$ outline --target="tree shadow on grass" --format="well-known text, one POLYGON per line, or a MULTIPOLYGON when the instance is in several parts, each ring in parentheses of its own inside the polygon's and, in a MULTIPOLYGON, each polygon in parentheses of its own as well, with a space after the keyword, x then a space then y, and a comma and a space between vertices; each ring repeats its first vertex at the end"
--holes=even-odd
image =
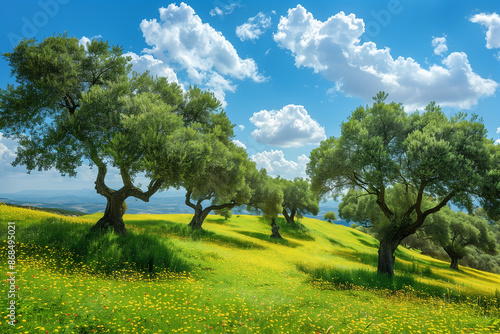
POLYGON ((245 249, 265 249, 266 247, 252 242, 216 233, 212 231, 208 231, 204 229, 193 230, 188 224, 178 223, 164 220, 166 221, 143 221, 128 225, 135 226, 139 226, 150 231, 152 233, 167 237, 172 237, 189 240, 209 242, 223 246, 232 248, 245 249))
POLYGON ((271 243, 278 244, 289 247, 294 248, 295 248, 302 245, 300 244, 283 238, 279 239, 272 238, 268 235, 263 233, 256 232, 242 231, 235 231, 238 233, 248 236, 271 243))

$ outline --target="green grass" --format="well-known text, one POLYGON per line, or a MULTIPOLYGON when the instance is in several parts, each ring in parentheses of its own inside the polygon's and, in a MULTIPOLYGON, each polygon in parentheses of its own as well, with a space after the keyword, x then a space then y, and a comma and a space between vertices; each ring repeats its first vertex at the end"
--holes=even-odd
MULTIPOLYGON (((447 268, 447 264, 403 248, 398 249, 395 280, 376 275, 377 241, 367 235, 345 227, 305 218, 300 221, 303 227, 297 232, 283 231, 284 241, 270 240, 270 224, 257 217, 240 215, 225 221, 211 215, 204 224, 204 231, 189 231, 190 215, 125 215, 125 221, 130 233, 125 237, 91 235, 87 232, 99 218, 98 214, 76 218, 69 218, 0 205, 0 237, 5 241, 8 221, 16 221, 16 258, 17 262, 16 297, 17 322, 15 329, 6 324, 6 306, 0 310, 0 333, 314 333, 486 333, 494 333, 500 331, 500 276, 466 268, 456 272, 447 268), (174 271, 173 259, 186 266, 186 271, 174 271), (156 265, 155 275, 150 275, 150 255, 156 265), (129 266, 131 259, 142 265, 129 266), (158 254, 164 254, 168 261, 158 254)), ((1 241, 2 269, 6 273, 7 242, 1 241)), ((8 282, 3 280, 0 304, 7 305, 8 282)))

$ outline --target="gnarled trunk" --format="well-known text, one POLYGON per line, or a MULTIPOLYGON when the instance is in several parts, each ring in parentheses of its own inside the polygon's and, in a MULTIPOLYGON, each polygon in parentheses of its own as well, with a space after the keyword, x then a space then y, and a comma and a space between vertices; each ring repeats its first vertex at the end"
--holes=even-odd
POLYGON ((271 226, 272 228, 272 235, 269 237, 273 238, 280 239, 283 237, 279 234, 279 226, 276 224, 275 219, 274 217, 272 220, 271 226))
POLYGON ((201 229, 203 223, 205 219, 211 211, 226 209, 232 209, 236 204, 233 200, 232 202, 219 205, 211 205, 203 210, 201 203, 205 200, 209 200, 211 197, 200 197, 195 205, 190 201, 192 192, 189 190, 186 194, 185 200, 185 204, 195 210, 195 213, 191 221, 188 225, 193 229, 191 230, 201 229))
POLYGON ((386 274, 390 276, 390 277, 394 276, 394 268, 395 258, 394 253, 400 243, 400 238, 392 237, 384 237, 380 242, 378 253, 378 267, 377 269, 379 274, 386 274))
POLYGON ((459 270, 459 268, 458 264, 459 260, 463 258, 464 256, 465 255, 460 252, 458 252, 451 246, 446 246, 448 247, 444 247, 444 249, 449 256, 451 260, 450 264, 450 268, 455 270, 459 270))
POLYGON ((195 213, 189 225, 193 230, 200 229, 202 228, 202 225, 205 219, 210 211, 206 210, 207 209, 203 210, 200 208, 196 208, 195 211, 195 213))
POLYGON ((98 231, 105 232, 112 228, 115 234, 126 234, 127 232, 123 219, 123 216, 127 207, 125 201, 127 198, 132 196, 143 201, 148 202, 151 196, 159 190, 162 184, 162 180, 151 180, 147 191, 143 191, 132 184, 132 180, 127 169, 121 168, 120 172, 124 185, 120 190, 114 190, 108 187, 105 183, 105 177, 107 173, 107 169, 106 164, 102 162, 95 153, 91 159, 98 167, 98 174, 95 183, 95 188, 98 194, 104 196, 107 200, 107 205, 103 216, 91 229, 91 231, 98 231))
POLYGON ((91 229, 91 231, 97 231, 106 232, 112 228, 115 234, 126 234, 127 232, 123 219, 123 216, 126 210, 126 206, 123 196, 107 196, 107 205, 103 216, 91 229))
POLYGON ((283 215, 288 223, 294 224, 295 223, 294 219, 296 212, 296 210, 295 209, 291 209, 289 215, 286 208, 283 208, 283 215))

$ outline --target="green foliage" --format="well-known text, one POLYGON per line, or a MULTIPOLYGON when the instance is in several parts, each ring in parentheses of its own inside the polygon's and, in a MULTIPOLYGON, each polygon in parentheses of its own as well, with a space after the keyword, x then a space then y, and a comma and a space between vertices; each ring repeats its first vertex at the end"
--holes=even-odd
POLYGON ((283 192, 283 201, 282 206, 283 210, 283 214, 289 223, 293 223, 295 216, 303 215, 309 213, 317 215, 319 211, 319 199, 311 189, 309 181, 305 179, 297 177, 292 181, 291 180, 283 179, 278 177, 277 181, 283 192))
POLYGON ((232 216, 232 210, 231 210, 227 208, 224 208, 220 210, 216 210, 215 213, 221 216, 226 220, 230 219, 232 216))
POLYGON ((391 273, 393 262, 391 253, 404 238, 414 233, 423 225, 426 218, 443 208, 448 202, 452 202, 471 211, 474 199, 479 199, 487 211, 493 215, 500 196, 500 174, 497 149, 492 147, 492 141, 487 139, 484 124, 475 116, 468 118, 464 113, 448 118, 434 102, 430 103, 423 112, 406 113, 401 104, 385 103, 388 94, 381 92, 375 98, 372 107, 358 107, 341 126, 341 136, 329 138, 312 151, 307 169, 314 190, 321 195, 331 194, 335 196, 342 195, 344 190, 359 191, 349 193, 345 205, 339 211, 361 223, 376 225, 384 253, 379 271, 391 273), (360 194, 372 197, 368 199, 359 199, 360 194), (428 202, 428 196, 436 200, 428 202), (379 211, 372 205, 370 201, 375 203, 379 211))
POLYGON ((70 119, 81 105, 83 95, 92 88, 117 82, 130 71, 127 58, 122 57, 122 49, 118 47, 110 47, 107 42, 94 40, 88 46, 87 52, 80 44, 77 38, 69 38, 65 35, 47 37, 40 43, 33 39, 25 39, 16 46, 13 52, 5 53, 4 58, 8 61, 18 86, 9 85, 6 90, 0 90, 0 127, 7 137, 12 137, 19 140, 20 145, 14 165, 25 165, 29 171, 36 169, 45 170, 54 167, 63 174, 75 175, 75 169, 81 164, 81 160, 88 155, 88 150, 78 136, 78 130, 71 126, 70 119))
POLYGON ((467 246, 475 246, 476 248, 488 253, 494 253, 496 249, 496 241, 492 232, 491 232, 487 223, 483 218, 466 214, 461 212, 453 212, 450 208, 446 207, 439 212, 429 218, 428 222, 424 225, 424 233, 428 236, 437 244, 442 247, 452 259, 460 260, 466 255, 469 249, 467 246))
POLYGON ((251 186, 251 197, 247 203, 247 210, 254 211, 258 211, 262 212, 263 216, 268 219, 276 218, 283 209, 282 205, 283 203, 283 191, 279 185, 279 181, 270 177, 265 169, 258 171, 255 169, 248 175, 249 183, 251 186))
POLYGON ((331 223, 332 221, 336 220, 336 217, 335 212, 331 211, 329 211, 324 214, 324 219, 331 223))

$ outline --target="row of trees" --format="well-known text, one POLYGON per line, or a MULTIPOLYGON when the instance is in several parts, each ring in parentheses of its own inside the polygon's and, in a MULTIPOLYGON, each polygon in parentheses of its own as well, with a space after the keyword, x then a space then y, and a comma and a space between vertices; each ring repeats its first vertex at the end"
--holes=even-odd
POLYGON ((269 177, 264 170, 258 171, 244 149, 235 145, 232 140, 234 127, 213 94, 191 86, 185 93, 178 84, 167 82, 165 78, 153 78, 147 73, 131 73, 131 66, 119 47, 111 47, 105 42, 95 39, 85 46, 80 45, 78 39, 64 35, 49 37, 38 43, 33 39, 21 41, 12 52, 3 55, 10 65, 17 84, 0 91, 0 127, 6 136, 19 140, 18 153, 13 165, 25 165, 29 171, 55 168, 64 175, 74 176, 78 167, 87 161, 98 169, 95 190, 107 199, 107 205, 103 216, 92 229, 105 231, 112 228, 118 234, 127 232, 122 218, 126 208, 125 199, 133 197, 147 202, 156 192, 173 187, 186 189, 185 203, 194 210, 194 215, 189 225, 194 229, 200 229, 209 212, 229 210, 236 206, 244 205, 261 211, 272 220, 280 213, 284 214, 288 222, 293 223, 297 214, 318 212, 318 201, 310 189, 308 181, 298 178, 293 181, 269 177), (109 167, 118 168, 123 185, 120 189, 112 189, 105 183, 109 167), (135 184, 134 179, 141 173, 150 181, 145 191, 135 184), (211 203, 204 208, 205 201, 211 203))
POLYGON ((491 218, 500 216, 500 150, 486 136, 486 130, 480 119, 462 114, 449 118, 433 102, 422 112, 406 113, 401 104, 385 103, 388 94, 381 92, 375 97, 373 107, 358 107, 341 127, 341 136, 328 138, 312 151, 307 169, 311 182, 299 178, 293 181, 269 177, 264 170, 258 171, 244 150, 232 143, 233 127, 214 95, 192 86, 185 92, 176 84, 144 74, 131 73, 131 66, 120 47, 110 47, 106 42, 95 40, 83 47, 76 39, 64 35, 49 37, 38 43, 32 39, 22 40, 14 51, 3 55, 10 65, 17 84, 0 91, 0 127, 6 136, 19 140, 18 153, 13 165, 25 165, 29 171, 55 168, 64 175, 74 176, 78 167, 86 161, 98 169, 94 189, 108 200, 105 213, 92 229, 97 230, 113 229, 117 233, 126 233, 123 217, 126 199, 131 196, 146 202, 158 191, 173 187, 186 189, 186 204, 196 212, 189 226, 200 229, 206 216, 213 210, 222 211, 241 205, 258 210, 272 221, 274 237, 280 237, 274 220, 281 212, 291 224, 297 216, 309 212, 317 215, 319 196, 341 196, 349 189, 348 196, 371 198, 374 203, 368 210, 376 210, 376 223, 380 242, 378 271, 393 276, 394 251, 403 240, 417 232, 429 218, 452 202, 470 210, 477 199, 491 218), (109 167, 118 168, 122 181, 122 188, 110 189, 105 180, 109 167), (145 191, 133 182, 140 173, 150 181, 145 191), (211 203, 203 208, 204 200, 211 203))

